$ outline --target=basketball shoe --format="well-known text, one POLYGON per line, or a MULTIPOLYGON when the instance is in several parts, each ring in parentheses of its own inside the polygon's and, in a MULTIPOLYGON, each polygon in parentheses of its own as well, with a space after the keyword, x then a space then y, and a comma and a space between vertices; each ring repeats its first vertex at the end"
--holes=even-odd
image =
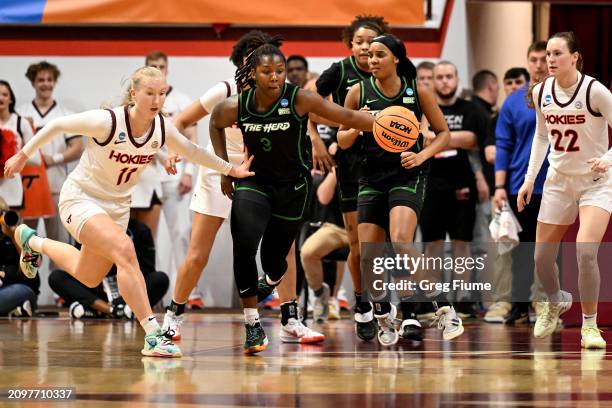
POLYGON ((257 302, 261 302, 264 300, 272 293, 274 289, 277 285, 272 285, 268 284, 266 279, 266 275, 265 274, 258 279, 257 296, 257 302))
POLYGON ((562 300, 559 302, 542 302, 542 308, 538 314, 534 329, 534 337, 541 338, 548 336, 553 333, 557 326, 557 323, 560 316, 571 308, 572 302, 572 294, 561 290, 561 296, 562 300))
POLYGON ((444 306, 439 308, 436 312, 433 320, 431 326, 437 323, 438 329, 443 330, 443 340, 451 340, 461 335, 464 331, 461 319, 457 315, 453 307, 451 306, 444 306))
POLYGON ((36 231, 24 224, 20 224, 16 229, 14 235, 15 241, 21 249, 20 260, 20 267, 23 273, 30 279, 34 278, 38 272, 38 270, 42 263, 42 254, 36 251, 32 250, 28 243, 29 239, 36 234, 36 231))
POLYGON ((606 343, 601 334, 602 331, 596 326, 583 326, 581 330, 581 347, 587 349, 606 349, 606 343))
POLYGON ((325 340, 325 336, 323 334, 309 328, 302 323, 299 312, 298 306, 296 301, 289 302, 281 303, 281 321, 280 338, 283 343, 299 343, 304 344, 321 342, 325 340))
POLYGON ((329 315, 329 308, 330 290, 329 286, 325 283, 323 283, 322 288, 322 292, 320 296, 315 295, 313 309, 313 319, 318 323, 324 323, 327 319, 329 315))
POLYGON ((165 332, 158 328, 157 332, 145 336, 144 341, 144 346, 141 351, 142 355, 154 357, 181 357, 182 355, 180 348, 174 344, 169 337, 169 333, 165 332))
POLYGON ((177 341, 181 340, 181 326, 184 319, 183 315, 177 315, 171 310, 167 310, 164 316, 164 319, 162 327, 162 331, 170 333, 172 341, 177 341))
POLYGON ((328 319, 331 320, 340 320, 341 318, 340 312, 341 308, 339 304, 339 300, 338 299, 334 297, 330 297, 328 304, 329 312, 328 319))
POLYGON ((410 316, 404 316, 403 315, 404 319, 401 324, 400 329, 400 335, 403 339, 417 341, 422 341, 423 337, 422 332, 422 327, 416 316, 413 312, 410 316))
POLYGON ((357 335, 361 340, 368 341, 372 340, 377 334, 377 324, 374 318, 374 313, 372 303, 365 303, 370 305, 369 311, 364 311, 362 305, 358 304, 355 305, 354 311, 355 331, 357 335))
POLYGON ((245 323, 246 335, 246 339, 244 345, 244 354, 252 354, 260 352, 266 349, 268 344, 268 340, 263 329, 260 322, 256 321, 254 324, 245 323))
POLYGON ((98 318, 100 317, 97 311, 83 305, 77 301, 75 301, 70 305, 69 310, 69 314, 71 318, 76 319, 85 319, 98 318))
MULTIPOLYGON (((397 343, 399 339, 399 334, 396 328, 397 322, 396 323, 397 310, 396 306, 390 303, 390 311, 386 313, 374 315, 378 322, 378 331, 377 336, 380 344, 384 346, 391 346, 397 343)), ((379 307, 379 303, 375 303, 375 307, 379 307)))

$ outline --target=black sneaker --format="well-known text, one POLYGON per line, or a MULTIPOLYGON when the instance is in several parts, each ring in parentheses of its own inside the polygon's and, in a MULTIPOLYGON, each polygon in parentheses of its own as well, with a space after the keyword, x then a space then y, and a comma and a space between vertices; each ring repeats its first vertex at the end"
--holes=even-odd
POLYGON ((376 337, 378 332, 377 322, 374 318, 374 311, 372 306, 370 302, 370 310, 366 312, 362 311, 358 305, 355 306, 354 311, 355 330, 357 335, 360 339, 365 341, 369 341, 376 337))
POLYGON ((403 339, 407 340, 418 341, 422 341, 423 337, 421 325, 417 318, 416 314, 412 313, 412 314, 408 316, 404 316, 403 315, 404 319, 401 324, 400 331, 400 335, 403 339))
POLYGON ((112 301, 111 306, 111 313, 112 317, 117 319, 121 319, 125 317, 125 310, 126 304, 122 297, 117 297, 112 301))
POLYGON ((512 303, 512 309, 504 320, 504 324, 512 325, 516 324, 525 323, 529 323, 529 303, 520 302, 512 303))
POLYGON ((255 325, 245 324, 246 334, 246 340, 244 344, 244 354, 252 354, 260 352, 266 349, 268 342, 267 338, 263 329, 259 321, 254 324, 255 325))
POLYGON ((257 296, 257 303, 261 302, 267 298, 273 291, 276 286, 277 285, 270 285, 267 283, 266 276, 264 275, 258 279, 257 296))
POLYGON ((78 319, 83 319, 98 318, 100 317, 97 311, 81 304, 76 301, 70 305, 69 310, 69 314, 71 318, 78 319))

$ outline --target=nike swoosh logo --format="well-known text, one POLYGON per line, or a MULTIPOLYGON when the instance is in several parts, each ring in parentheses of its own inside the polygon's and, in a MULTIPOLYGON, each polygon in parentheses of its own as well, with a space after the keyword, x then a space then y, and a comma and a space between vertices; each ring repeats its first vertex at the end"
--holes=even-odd
POLYGON ((551 102, 547 104, 543 104, 543 108, 548 106, 552 104, 552 102, 551 102))
POLYGON ((380 99, 373 99, 369 100, 370 99, 366 100, 366 104, 367 104, 378 101, 380 99))
POLYGON ((118 140, 113 143, 115 144, 119 144, 124 143, 127 141, 125 140, 118 140))
POLYGON ((302 184, 298 186, 294 186, 294 190, 296 191, 300 189, 307 184, 305 183, 302 184))
POLYGON ((592 180, 595 182, 599 181, 599 180, 603 177, 600 177, 592 180))
POLYGON ((251 116, 245 116, 247 117, 242 117, 241 116, 240 121, 243 122, 247 120, 250 119, 251 116))
POLYGON ((354 83, 360 80, 359 78, 354 78, 356 79, 349 79, 348 78, 347 83, 350 84, 354 83))
POLYGON ((241 294, 246 293, 249 289, 248 288, 244 290, 239 290, 239 291, 241 294))
POLYGON ((148 321, 152 321, 156 319, 153 315, 152 317, 150 317, 149 316, 148 321))

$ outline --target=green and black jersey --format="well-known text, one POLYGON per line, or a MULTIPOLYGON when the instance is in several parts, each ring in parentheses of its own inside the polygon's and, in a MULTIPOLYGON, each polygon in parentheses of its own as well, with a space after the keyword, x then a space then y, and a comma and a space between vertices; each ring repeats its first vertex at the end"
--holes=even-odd
POLYGON ((307 123, 308 115, 299 116, 295 109, 295 99, 299 88, 291 84, 286 83, 280 97, 267 112, 257 113, 254 108, 253 101, 256 87, 238 95, 239 107, 238 124, 242 132, 245 145, 250 155, 255 155, 250 169, 256 173, 254 179, 266 184, 276 184, 288 182, 310 175, 310 170, 312 166, 311 151, 311 145, 307 135, 307 123))
MULTIPOLYGON (((386 151, 377 144, 371 132, 363 132, 363 161, 361 171, 362 177, 371 182, 381 181, 390 178, 395 179, 411 175, 428 173, 429 163, 425 162, 419 167, 407 170, 402 167, 400 153, 394 153, 386 151)), ((371 114, 375 115, 382 110, 390 106, 402 106, 414 112, 417 120, 421 121, 422 111, 418 96, 415 79, 401 78, 402 84, 398 95, 387 97, 376 87, 375 78, 371 78, 361 83, 359 108, 368 106, 371 114)), ((423 149, 423 135, 419 133, 418 139, 410 150, 416 153, 423 149)))
MULTIPOLYGON (((334 64, 321 74, 320 78, 316 81, 317 91, 321 96, 326 97, 332 94, 333 101, 338 105, 343 106, 348 92, 352 86, 371 77, 371 74, 358 68, 354 57, 350 56, 334 64)), ((339 149, 337 154, 338 170, 338 177, 341 184, 344 182, 351 182, 356 183, 358 179, 360 162, 361 162, 361 145, 358 140, 354 145, 347 149, 339 149)))

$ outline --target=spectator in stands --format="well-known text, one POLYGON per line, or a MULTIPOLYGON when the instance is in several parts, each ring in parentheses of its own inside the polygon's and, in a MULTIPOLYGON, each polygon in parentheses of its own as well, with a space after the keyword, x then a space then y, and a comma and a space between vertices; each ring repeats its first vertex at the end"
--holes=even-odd
POLYGON ((417 83, 425 86, 433 90, 433 71, 435 64, 429 61, 422 61, 417 67, 417 83))
POLYGON ((9 211, 9 207, 4 199, 0 198, 0 288, 0 316, 31 317, 35 311, 37 306, 37 297, 39 293, 40 279, 38 275, 33 279, 28 279, 25 275, 21 273, 19 266, 19 251, 14 241, 14 232, 19 219, 17 213, 9 211))
POLYGON ((301 55, 292 55, 287 58, 287 80, 292 84, 297 86, 301 88, 305 87, 308 81, 308 64, 306 58, 301 55))

